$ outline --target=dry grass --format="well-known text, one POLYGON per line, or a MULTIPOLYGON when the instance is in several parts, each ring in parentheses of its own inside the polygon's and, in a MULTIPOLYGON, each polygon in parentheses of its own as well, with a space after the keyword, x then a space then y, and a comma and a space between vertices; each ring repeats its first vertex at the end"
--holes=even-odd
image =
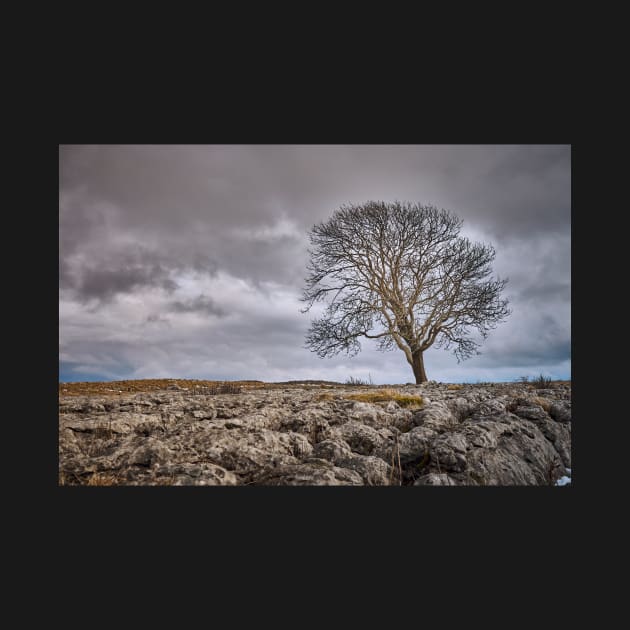
POLYGON ((187 390, 189 394, 221 394, 225 393, 238 394, 244 391, 265 389, 266 390, 281 389, 288 386, 307 388, 334 388, 343 386, 343 384, 330 381, 290 381, 271 383, 254 380, 222 381, 185 379, 138 379, 130 380, 99 382, 86 382, 58 383, 58 391, 60 396, 88 396, 92 395, 105 397, 112 396, 120 396, 124 394, 143 393, 165 390, 174 385, 187 390))
POLYGON ((553 380, 549 377, 545 377, 542 373, 531 383, 535 389, 547 389, 553 387, 553 380))
POLYGON ((327 392, 326 393, 322 393, 317 395, 315 398, 316 401, 333 400, 337 397, 332 394, 327 392))
POLYGON ((161 476, 154 480, 150 485, 157 486, 173 486, 178 478, 174 475, 168 475, 164 476, 161 476))
POLYGON ((463 385, 459 384, 450 384, 447 386, 447 390, 459 390, 463 388, 463 385))
POLYGON ((130 380, 103 382, 89 382, 59 383, 59 394, 66 396, 97 395, 102 396, 112 396, 129 393, 147 392, 165 390, 170 386, 175 385, 192 391, 208 388, 219 393, 238 393, 241 387, 252 389, 264 388, 265 384, 260 381, 221 381, 178 379, 140 379, 136 380, 130 380))
POLYGON ((58 480, 59 486, 76 485, 101 486, 111 486, 120 485, 119 480, 113 475, 108 473, 96 472, 86 479, 74 473, 67 474, 66 472, 60 471, 58 480))
POLYGON ((91 477, 87 481, 84 485, 93 486, 110 486, 119 485, 118 479, 113 475, 105 473, 93 473, 91 477))
POLYGON ((367 380, 353 377, 351 376, 346 380, 345 385, 354 386, 372 386, 373 384, 371 377, 367 380))
POLYGON ((94 439, 104 440, 108 440, 112 439, 115 435, 111 428, 111 421, 108 425, 96 427, 93 432, 92 435, 94 439))
POLYGON ((549 413, 549 411, 551 407, 551 403, 549 400, 542 397, 535 397, 531 400, 536 404, 537 404, 544 409, 545 412, 549 413))
POLYGON ((376 402, 382 402, 395 401, 402 407, 418 407, 422 406, 424 401, 421 396, 405 395, 401 394, 393 390, 387 389, 383 389, 378 391, 359 394, 347 395, 343 397, 362 402, 367 402, 371 403, 376 402))

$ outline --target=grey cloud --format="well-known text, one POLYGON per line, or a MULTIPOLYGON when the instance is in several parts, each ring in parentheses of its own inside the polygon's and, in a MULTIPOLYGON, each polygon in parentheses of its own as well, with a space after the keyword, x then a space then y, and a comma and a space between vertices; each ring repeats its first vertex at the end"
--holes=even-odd
MULTIPOLYGON (((257 250, 230 232, 236 229, 262 230, 287 215, 303 233, 314 223, 329 216, 340 204, 371 199, 405 199, 430 203, 450 209, 483 232, 500 239, 520 238, 537 233, 562 231, 570 219, 570 148, 553 146, 335 146, 269 145, 241 146, 110 146, 67 146, 60 149, 60 187, 67 207, 61 216, 62 252, 107 239, 107 225, 124 233, 163 242, 176 258, 193 258, 212 252, 221 268, 243 275, 246 267, 252 280, 276 277, 290 269, 285 260, 294 256, 295 244, 288 239, 257 250)), ((288 274, 295 285, 301 279, 295 274, 288 274)))
POLYGON ((307 225, 312 214, 327 215, 340 203, 375 198, 423 201, 443 205, 456 204, 451 209, 486 223, 485 227, 510 224, 517 219, 523 228, 542 229, 540 211, 547 207, 547 223, 567 222, 570 199, 570 154, 568 146, 476 146, 298 145, 108 146, 67 146, 60 149, 60 187, 66 191, 81 189, 93 198, 107 200, 124 208, 126 223, 147 228, 153 222, 182 229, 196 220, 219 226, 267 223, 284 211, 307 225))
MULTIPOLYGON (((571 356, 571 340, 567 338, 553 339, 545 343, 538 341, 527 343, 525 339, 520 343, 514 343, 504 346, 500 352, 496 349, 486 350, 475 363, 480 366, 500 367, 507 364, 513 366, 544 366, 570 360, 571 356), (505 361, 508 356, 510 361, 505 361)), ((469 367, 473 366, 472 362, 469 367)))
POLYGON ((538 281, 524 287, 519 291, 518 296, 519 301, 532 301, 536 303, 541 302, 557 301, 566 302, 570 301, 571 293, 571 286, 569 282, 553 282, 549 284, 545 284, 538 281))
POLYGON ((152 313, 146 317, 145 322, 151 324, 161 324, 170 325, 169 319, 161 315, 156 313, 152 313))
POLYGON ((175 301, 170 304, 169 309, 170 311, 178 313, 185 313, 196 312, 203 313, 220 317, 224 317, 226 313, 224 309, 215 303, 216 302, 206 295, 200 294, 196 298, 184 301, 175 301))
POLYGON ((121 293, 128 293, 142 286, 158 286, 167 290, 172 291, 177 287, 176 283, 167 277, 167 273, 160 267, 147 268, 142 266, 110 270, 94 269, 86 270, 81 279, 78 287, 78 291, 84 299, 96 298, 102 300, 110 299, 115 295, 121 293))
POLYGON ((66 233, 67 221, 61 220, 60 233, 62 233, 59 266, 59 289, 71 291, 80 300, 109 300, 119 294, 132 292, 141 287, 157 287, 172 293, 178 286, 173 277, 176 273, 192 269, 213 276, 217 271, 217 265, 210 255, 200 251, 186 251, 184 246, 170 249, 151 244, 143 245, 139 236, 129 239, 130 235, 123 230, 109 229, 106 234, 100 233, 104 223, 102 216, 74 224, 66 233), (85 231, 77 241, 72 240, 78 225, 84 227, 85 231))
POLYGON ((535 303, 519 305, 508 325, 493 331, 481 350, 482 354, 469 362, 469 366, 498 367, 507 363, 514 366, 541 366, 571 360, 571 338, 568 306, 560 309, 535 303))
POLYGON ((177 287, 177 283, 171 279, 169 269, 162 265, 150 259, 155 258, 146 252, 137 252, 128 254, 117 253, 108 260, 106 256, 97 256, 75 265, 68 259, 60 259, 60 289, 71 291, 74 296, 81 301, 98 300, 105 301, 113 299, 117 294, 133 292, 142 287, 158 287, 170 292, 174 291, 177 287))

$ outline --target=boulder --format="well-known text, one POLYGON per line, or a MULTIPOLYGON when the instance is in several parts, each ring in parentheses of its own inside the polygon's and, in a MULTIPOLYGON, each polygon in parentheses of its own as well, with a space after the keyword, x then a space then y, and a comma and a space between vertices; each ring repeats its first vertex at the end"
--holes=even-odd
POLYGON ((414 485, 419 486, 427 485, 434 486, 453 486, 458 485, 454 479, 447 474, 443 473, 432 473, 421 476, 414 483, 414 485))
POLYGON ((549 414, 551 418, 558 422, 563 423, 571 423, 571 403, 568 401, 558 401, 553 403, 550 407, 549 414))
POLYGON ((272 470, 267 471, 256 477, 254 484, 269 486, 283 485, 296 486, 317 486, 364 485, 363 479, 357 472, 344 468, 337 467, 323 459, 314 458, 306 462, 300 464, 280 466, 272 470))
POLYGON ((385 440, 381 434, 375 429, 369 426, 364 425, 357 421, 353 420, 346 423, 339 428, 341 436, 349 445, 353 452, 364 455, 370 455, 377 449, 384 444, 385 440))
POLYGON ((435 402, 430 405, 413 413, 412 418, 412 423, 416 426, 421 426, 439 431, 449 428, 458 424, 457 418, 445 403, 441 402, 435 402))
POLYGON ((353 470, 359 474, 366 485, 388 485, 391 477, 391 468, 383 459, 373 456, 359 455, 352 452, 350 446, 343 440, 337 441, 327 440, 317 444, 313 450, 312 454, 312 458, 326 460, 338 467, 353 470))

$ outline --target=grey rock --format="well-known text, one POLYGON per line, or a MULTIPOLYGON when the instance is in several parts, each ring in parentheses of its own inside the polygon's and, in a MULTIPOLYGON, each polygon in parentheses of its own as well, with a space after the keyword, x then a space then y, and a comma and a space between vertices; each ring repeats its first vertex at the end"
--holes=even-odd
POLYGON ((238 479, 234 473, 214 464, 208 463, 197 464, 185 463, 178 464, 169 464, 158 466, 155 472, 155 485, 174 485, 178 486, 185 485, 238 485, 238 479))
POLYGON ((412 422, 415 426, 422 426, 440 431, 458 424, 458 420, 445 403, 441 402, 434 402, 429 406, 417 411, 413 413, 412 422))
POLYGON ((340 460, 348 458, 352 455, 351 448, 348 443, 343 440, 323 440, 315 445, 312 452, 312 456, 318 458, 327 460, 335 463, 340 460))
POLYGON ((466 466, 453 475, 459 482, 482 485, 547 485, 557 470, 563 469, 562 459, 552 443, 548 441, 535 424, 511 414, 506 414, 502 417, 469 425, 466 429, 467 442, 470 447, 466 453, 466 466))
POLYGON ((466 439, 469 448, 496 449, 499 442, 499 438, 503 433, 505 428, 500 422, 485 420, 481 420, 475 423, 468 424, 462 428, 462 434, 466 439))
POLYGON ((504 412, 506 409, 506 405, 501 400, 495 399, 486 399, 476 405, 472 405, 475 413, 479 415, 493 415, 504 412))
POLYGON ((460 434, 451 433, 438 436, 431 444, 431 460, 435 465, 439 471, 444 470, 448 472, 460 472, 466 469, 467 465, 466 453, 467 447, 467 441, 465 437, 460 434))
POLYGON ((349 417, 353 420, 366 425, 371 426, 378 424, 380 416, 384 415, 379 413, 380 410, 374 404, 363 402, 354 402, 354 404, 350 410, 349 417))
POLYGON ((447 474, 443 473, 429 473, 418 478, 414 483, 415 486, 430 485, 440 486, 444 485, 449 486, 453 486, 458 485, 454 479, 447 474))
POLYGON ((192 415, 196 420, 205 419, 212 419, 216 417, 217 413, 216 409, 212 408, 206 408, 204 409, 200 409, 192 411, 192 415))
POLYGON ((317 444, 312 452, 312 458, 326 460, 341 468, 347 468, 356 472, 360 475, 366 485, 388 485, 392 475, 391 467, 381 458, 373 456, 359 455, 352 452, 350 447, 345 441, 341 440, 336 441, 330 440, 326 440, 317 444))
POLYGON ((567 401, 559 401, 554 403, 550 405, 549 415, 556 421, 562 423, 571 423, 571 403, 567 401))
POLYGON ((399 432, 403 432, 404 433, 410 431, 415 426, 413 423, 413 412, 408 409, 401 409, 399 406, 392 414, 390 423, 389 425, 390 429, 395 429, 399 432))
POLYGON ((528 420, 534 423, 547 440, 554 446, 565 466, 570 467, 571 463, 570 440, 571 436, 569 423, 559 423, 551 419, 541 406, 537 405, 531 405, 526 407, 522 406, 517 407, 514 413, 520 417, 528 420))
POLYGON ((393 401, 365 403, 349 399, 349 395, 365 392, 365 388, 341 387, 326 390, 293 386, 244 391, 237 395, 207 395, 176 389, 145 393, 114 393, 109 396, 59 396, 59 483, 75 484, 170 485, 454 485, 551 485, 571 467, 571 386, 535 392, 521 384, 478 384, 450 390, 447 384, 430 383, 403 389, 409 393, 422 395, 426 403, 418 412, 403 408, 393 401))
POLYGON ((513 413, 519 417, 523 418, 537 422, 545 422, 550 418, 540 405, 531 405, 529 406, 519 406, 515 409, 513 413))
POLYGON ((281 466, 274 470, 263 474, 254 481, 256 485, 274 486, 278 485, 301 486, 317 486, 364 485, 363 479, 357 472, 344 468, 336 467, 324 460, 315 458, 302 464, 281 466))
POLYGON ((353 451, 359 454, 370 455, 383 444, 385 440, 376 429, 353 420, 346 423, 339 429, 342 437, 350 446, 353 451))
MULTIPOLYGON (((173 455, 173 451, 157 440, 150 438, 132 451, 124 453, 121 459, 122 463, 127 466, 140 466, 151 467, 162 463, 166 463, 172 459, 173 455)), ((118 465, 121 465, 120 460, 118 465)))
POLYGON ((341 468, 349 469, 358 473, 363 481, 364 485, 389 485, 393 475, 392 467, 380 458, 372 456, 352 455, 351 456, 338 458, 335 462, 335 465, 341 468))
POLYGON ((203 435, 187 441, 188 451, 197 451, 200 458, 219 465, 236 473, 246 479, 266 468, 295 463, 301 457, 307 455, 312 448, 304 436, 294 433, 279 433, 263 429, 252 431, 235 429, 222 431, 223 430, 210 431, 203 435))
POLYGON ((338 427, 332 427, 323 414, 313 414, 312 412, 308 414, 293 415, 289 417, 278 420, 274 425, 278 431, 292 431, 306 436, 310 443, 314 445, 321 441, 339 438, 340 434, 338 427))
POLYGON ((474 403, 462 397, 458 397, 447 402, 447 407, 460 423, 467 417, 470 416, 477 407, 474 403))
POLYGON ((399 404, 395 401, 388 401, 384 407, 384 410, 388 412, 389 413, 397 413, 399 412, 401 408, 399 404))
POLYGON ((433 438, 437 435, 436 431, 428 427, 420 426, 398 436, 397 442, 393 440, 388 442, 378 449, 377 454, 385 461, 390 463, 394 460, 395 464, 400 456, 401 465, 422 460, 429 452, 433 438))

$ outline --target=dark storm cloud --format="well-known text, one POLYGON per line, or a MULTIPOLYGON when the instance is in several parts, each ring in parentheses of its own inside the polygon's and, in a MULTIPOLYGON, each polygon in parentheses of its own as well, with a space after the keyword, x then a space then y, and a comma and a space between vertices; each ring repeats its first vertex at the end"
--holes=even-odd
POLYGON ((131 293, 142 287, 158 287, 170 292, 177 288, 176 282, 170 277, 172 272, 183 267, 165 256, 142 248, 121 250, 113 245, 108 251, 106 242, 98 242, 78 259, 61 255, 59 281, 61 290, 70 290, 77 299, 84 301, 95 299, 104 301, 109 300, 121 293, 131 293))
POLYGON ((154 324, 159 323, 163 323, 169 325, 170 325, 168 319, 162 315, 153 313, 148 315, 145 320, 146 323, 154 324))
POLYGON ((62 254, 87 241, 102 237, 108 223, 129 234, 160 241, 168 235, 168 250, 186 258, 209 253, 203 249, 211 245, 225 266, 242 272, 245 267, 253 277, 276 277, 287 270, 286 261, 272 255, 290 244, 278 243, 276 247, 243 247, 243 236, 229 231, 272 229, 284 216, 293 222, 297 235, 344 203, 378 199, 399 199, 431 203, 455 211, 468 223, 492 236, 508 239, 566 230, 570 219, 570 155, 568 147, 549 146, 302 146, 298 145, 278 146, 114 146, 72 146, 60 148, 60 186, 68 207, 61 215, 62 254))
POLYGON ((128 267, 111 270, 101 269, 89 269, 82 275, 78 289, 82 297, 86 299, 94 298, 102 300, 110 299, 118 293, 127 293, 144 286, 158 286, 171 291, 175 289, 177 285, 166 276, 167 272, 161 267, 146 268, 142 267, 128 267))
POLYGON ((184 301, 175 301, 168 307, 170 311, 178 313, 199 313, 221 317, 225 316, 225 311, 210 298, 204 294, 200 294, 196 298, 184 301))
POLYGON ((482 152, 471 157, 480 160, 476 173, 465 178, 466 185, 459 189, 455 185, 453 199, 456 206, 470 211, 471 215, 486 232, 502 239, 517 239, 543 233, 566 233, 570 222, 570 153, 567 147, 526 147, 499 148, 494 151, 482 152))
MULTIPOLYGON (((273 372, 280 379, 312 373, 322 377, 353 365, 358 377, 387 369, 403 382, 409 379, 403 356, 375 354, 366 343, 364 352, 354 359, 321 360, 302 348, 310 316, 299 314, 299 295, 305 274, 308 229, 345 203, 360 203, 369 199, 418 201, 449 209, 464 220, 464 231, 474 239, 492 243, 497 251, 496 274, 510 279, 506 289, 514 315, 494 331, 482 348, 483 355, 452 369, 467 370, 523 365, 539 366, 570 360, 570 148, 566 146, 258 145, 196 146, 72 145, 59 147, 60 200, 60 350, 65 365, 82 366, 96 374, 100 355, 108 373, 150 374, 165 369, 188 375, 215 370, 261 378, 273 372)), ((435 351, 431 359, 437 370, 447 374, 456 361, 444 351, 435 351)))
POLYGON ((444 205, 449 200, 456 202, 453 211, 468 214, 510 232, 515 224, 526 231, 564 225, 569 221, 570 195, 570 152, 567 146, 411 146, 258 145, 162 146, 109 146, 69 146, 60 148, 60 186, 63 191, 82 189, 90 198, 104 200, 125 208, 125 223, 150 228, 152 223, 182 227, 196 220, 217 226, 265 223, 284 211, 307 224, 316 207, 318 215, 330 213, 338 203, 376 198, 421 201, 444 205))
POLYGON ((543 302, 545 303, 550 301, 559 300, 566 303, 569 302, 571 295, 571 286, 569 282, 558 282, 552 281, 551 283, 545 284, 538 282, 528 285, 519 291, 518 296, 519 300, 524 301, 543 302))
POLYGON ((214 274, 217 267, 215 261, 204 251, 186 248, 178 239, 171 248, 172 232, 166 230, 156 235, 150 235, 145 231, 127 229, 125 211, 108 200, 91 198, 83 185, 67 191, 60 189, 60 235, 59 285, 61 291, 71 291, 74 297, 82 301, 96 300, 107 301, 120 294, 131 293, 142 287, 157 287, 172 292, 178 285, 172 278, 175 273, 188 269, 214 274))
POLYGON ((505 364, 507 356, 511 365, 531 366, 551 364, 569 359, 571 355, 571 345, 570 332, 553 316, 546 314, 538 316, 531 314, 527 326, 508 338, 503 337, 488 344, 484 349, 478 360, 480 365, 497 367, 505 364))

